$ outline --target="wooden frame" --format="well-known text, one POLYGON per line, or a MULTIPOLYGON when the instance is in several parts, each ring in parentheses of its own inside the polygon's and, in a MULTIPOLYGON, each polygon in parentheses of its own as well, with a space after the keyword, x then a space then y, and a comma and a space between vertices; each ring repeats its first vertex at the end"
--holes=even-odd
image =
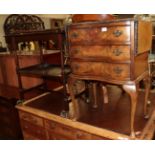
POLYGON ((64 24, 64 20, 62 19, 51 19, 51 28, 53 29, 57 29, 62 28, 64 24))

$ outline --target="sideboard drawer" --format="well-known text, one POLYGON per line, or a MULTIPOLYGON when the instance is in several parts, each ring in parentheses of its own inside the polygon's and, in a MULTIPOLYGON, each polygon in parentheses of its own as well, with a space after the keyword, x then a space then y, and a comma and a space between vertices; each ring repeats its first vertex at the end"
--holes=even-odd
POLYGON ((69 137, 67 137, 58 133, 55 133, 51 131, 48 131, 48 139, 51 140, 73 140, 73 138, 69 137))
POLYGON ((71 58, 80 58, 84 59, 82 58, 99 59, 105 59, 109 61, 121 61, 121 60, 125 61, 129 61, 130 59, 130 46, 101 46, 97 45, 99 46, 95 46, 91 45, 93 46, 88 45, 86 46, 81 46, 77 45, 75 46, 71 46, 69 52, 70 50, 70 54, 71 58))
POLYGON ((47 127, 48 135, 48 139, 55 140, 86 140, 101 139, 100 137, 93 135, 84 131, 79 130, 68 126, 51 121, 46 120, 45 123, 46 129, 47 127))
POLYGON ((67 126, 65 126, 61 124, 51 121, 46 120, 45 123, 45 127, 49 130, 56 134, 61 135, 67 137, 67 139, 75 139, 75 130, 74 129, 67 126))
POLYGON ((111 27, 103 26, 98 26, 100 27, 82 28, 77 28, 79 29, 74 28, 69 30, 69 37, 70 43, 74 43, 81 42, 83 44, 85 44, 85 42, 94 43, 99 43, 103 44, 107 43, 104 41, 113 42, 118 42, 116 43, 123 42, 130 42, 130 26, 109 26, 111 27))
POLYGON ((41 126, 43 126, 43 119, 34 115, 30 114, 31 113, 22 112, 20 111, 19 113, 20 119, 25 120, 32 123, 33 124, 41 126))
POLYGON ((128 64, 113 64, 101 62, 91 62, 73 61, 71 62, 72 72, 77 75, 90 76, 98 76, 102 77, 106 79, 107 78, 121 80, 126 80, 130 78, 130 65, 128 64))
POLYGON ((46 136, 45 129, 39 126, 33 124, 29 124, 31 123, 25 121, 21 121, 22 131, 26 132, 24 133, 29 133, 27 134, 34 136, 32 137, 36 137, 36 139, 46 139, 46 136))
POLYGON ((38 137, 35 137, 35 136, 24 131, 23 130, 24 140, 38 140, 38 137))

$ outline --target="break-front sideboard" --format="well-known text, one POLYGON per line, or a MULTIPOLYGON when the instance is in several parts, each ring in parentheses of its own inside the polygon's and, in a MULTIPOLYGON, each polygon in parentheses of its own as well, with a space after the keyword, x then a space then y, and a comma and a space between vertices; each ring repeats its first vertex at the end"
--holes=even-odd
POLYGON ((121 85, 126 92, 130 95, 131 101, 131 121, 130 125, 131 131, 130 136, 134 138, 135 137, 134 124, 134 119, 136 111, 137 100, 138 94, 138 86, 140 81, 143 80, 146 86, 145 94, 144 113, 145 117, 147 114, 147 103, 149 92, 150 82, 148 68, 148 54, 151 48, 152 36, 152 26, 151 22, 147 21, 138 20, 132 19, 119 19, 115 20, 94 22, 88 22, 74 23, 67 25, 66 30, 68 43, 69 57, 70 57, 72 73, 68 81, 72 100, 74 108, 74 118, 78 120, 79 114, 77 106, 78 104, 75 95, 76 90, 75 83, 78 80, 85 80, 98 81, 112 84, 121 85))

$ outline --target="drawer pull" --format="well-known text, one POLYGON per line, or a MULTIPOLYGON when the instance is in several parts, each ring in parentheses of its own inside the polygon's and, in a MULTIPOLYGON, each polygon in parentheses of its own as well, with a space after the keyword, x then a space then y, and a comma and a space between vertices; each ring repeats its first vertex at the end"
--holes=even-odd
POLYGON ((71 51, 75 53, 75 54, 79 53, 80 49, 78 48, 76 48, 71 51))
POLYGON ((64 127, 62 127, 62 130, 66 132, 72 132, 70 130, 64 127))
POLYGON ((81 133, 77 133, 76 135, 77 139, 80 138, 82 138, 84 135, 81 133))
POLYGON ((28 116, 30 117, 26 116, 23 116, 23 119, 26 120, 32 121, 33 123, 37 123, 37 120, 32 117, 28 116))
POLYGON ((78 36, 78 34, 76 33, 72 33, 71 36, 71 38, 77 38, 78 36))
POLYGON ((121 36, 123 33, 123 32, 119 30, 115 30, 113 33, 114 36, 117 37, 121 36))
POLYGON ((116 67, 112 70, 117 74, 121 74, 123 70, 123 69, 119 67, 116 67))
POLYGON ((114 55, 116 56, 120 56, 123 52, 119 49, 115 49, 113 52, 114 55))
POLYGON ((50 126, 51 129, 55 129, 56 128, 56 124, 55 123, 51 123, 50 126))

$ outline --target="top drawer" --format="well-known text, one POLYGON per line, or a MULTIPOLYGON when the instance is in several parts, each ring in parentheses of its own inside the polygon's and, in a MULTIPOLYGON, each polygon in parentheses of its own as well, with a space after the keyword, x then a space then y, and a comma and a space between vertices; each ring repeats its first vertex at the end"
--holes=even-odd
POLYGON ((109 27, 103 26, 104 27, 99 26, 101 27, 84 28, 71 28, 69 31, 68 38, 69 36, 69 42, 72 43, 80 43, 84 44, 89 43, 97 43, 101 44, 116 43, 130 42, 130 26, 113 26, 109 27))

